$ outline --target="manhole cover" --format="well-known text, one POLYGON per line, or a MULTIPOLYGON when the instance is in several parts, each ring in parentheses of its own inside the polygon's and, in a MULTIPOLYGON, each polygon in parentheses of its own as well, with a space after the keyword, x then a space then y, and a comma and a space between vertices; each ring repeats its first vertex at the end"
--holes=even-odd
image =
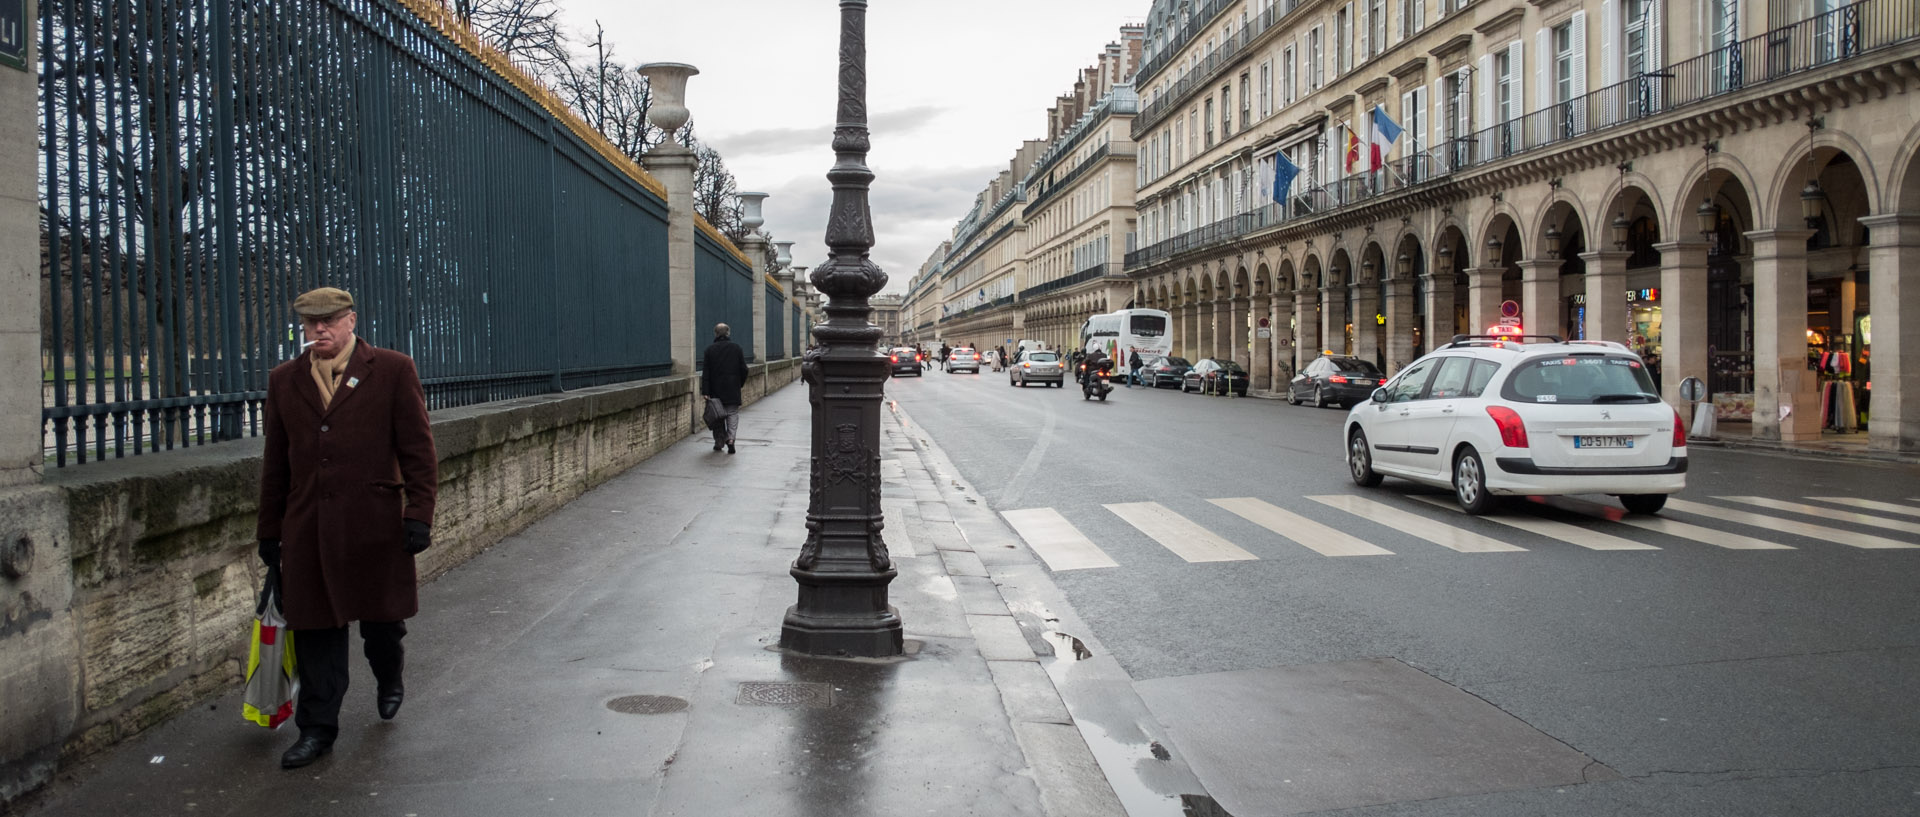
POLYGON ((652 714, 663 714, 683 711, 687 709, 689 703, 684 699, 670 696, 648 695, 631 695, 613 699, 606 704, 608 708, 618 713, 639 715, 652 714))
POLYGON ((741 704, 762 706, 826 708, 832 705, 832 690, 828 684, 817 683, 761 682, 742 682, 737 702, 741 704))

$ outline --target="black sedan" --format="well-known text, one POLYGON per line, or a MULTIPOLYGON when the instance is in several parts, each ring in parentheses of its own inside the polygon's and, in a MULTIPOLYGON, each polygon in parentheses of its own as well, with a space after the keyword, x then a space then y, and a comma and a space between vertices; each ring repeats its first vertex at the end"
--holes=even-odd
POLYGON ((1304 366, 1287 385, 1287 399, 1290 404, 1297 405, 1304 401, 1311 401, 1317 408, 1331 405, 1351 406, 1370 398, 1373 391, 1388 379, 1372 362, 1356 357, 1341 355, 1323 355, 1304 366))
POLYGON ((889 356, 890 373, 894 376, 900 376, 904 374, 910 374, 917 377, 923 375, 923 359, 914 347, 895 347, 890 351, 889 356))
POLYGON ((1188 391, 1225 396, 1230 391, 1238 396, 1247 396, 1250 382, 1249 373, 1243 368, 1232 361, 1207 358, 1196 363, 1182 375, 1181 386, 1183 393, 1188 391))
POLYGON ((1182 378, 1187 371, 1192 368, 1192 364, 1184 358, 1172 356, 1154 356, 1143 359, 1139 374, 1142 385, 1155 388, 1180 386, 1182 378))

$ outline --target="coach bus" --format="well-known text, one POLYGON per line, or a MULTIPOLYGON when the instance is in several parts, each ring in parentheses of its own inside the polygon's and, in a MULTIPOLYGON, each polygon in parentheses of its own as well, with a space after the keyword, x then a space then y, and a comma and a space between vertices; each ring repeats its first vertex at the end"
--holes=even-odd
POLYGON ((1081 350, 1089 353, 1098 348, 1115 361, 1115 372, 1123 371, 1131 354, 1137 351, 1143 359, 1172 355, 1172 340, 1170 336, 1170 315, 1166 311, 1151 309, 1123 309, 1110 313, 1092 316, 1086 320, 1081 330, 1081 350))

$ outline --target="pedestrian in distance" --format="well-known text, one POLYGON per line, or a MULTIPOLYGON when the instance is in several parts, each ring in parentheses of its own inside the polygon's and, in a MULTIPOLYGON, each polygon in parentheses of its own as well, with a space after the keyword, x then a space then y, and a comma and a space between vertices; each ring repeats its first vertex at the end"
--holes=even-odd
POLYGON ((349 625, 356 620, 376 683, 377 712, 382 719, 394 719, 404 699, 404 621, 419 612, 415 556, 430 547, 437 489, 437 458, 423 390, 413 359, 400 352, 378 348, 354 335, 358 319, 350 293, 325 286, 300 295, 292 304, 304 328, 307 351, 270 371, 263 416, 265 442, 256 535, 261 562, 280 569, 283 612, 297 649, 298 698, 294 719, 301 736, 280 758, 283 769, 300 768, 330 752, 339 732, 338 717, 349 683, 349 625))
POLYGON ((743 349, 730 339, 730 327, 723 322, 714 327, 715 340, 704 351, 701 391, 703 398, 719 400, 723 408, 724 423, 714 429, 713 451, 719 451, 724 447, 729 455, 735 453, 739 409, 742 402, 742 390, 749 375, 743 349))
POLYGON ((1140 382, 1140 372, 1144 365, 1144 363, 1137 349, 1130 352, 1129 358, 1127 363, 1128 369, 1127 377, 1126 381, 1128 388, 1135 384, 1140 382))

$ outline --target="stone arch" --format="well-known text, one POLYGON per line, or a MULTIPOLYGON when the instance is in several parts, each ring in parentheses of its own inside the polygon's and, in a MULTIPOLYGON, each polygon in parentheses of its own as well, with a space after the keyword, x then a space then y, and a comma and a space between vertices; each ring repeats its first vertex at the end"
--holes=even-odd
POLYGON ((1293 262, 1290 257, 1281 257, 1275 269, 1274 286, 1276 292, 1291 292, 1295 287, 1294 282, 1295 274, 1293 262))
POLYGON ((1306 255, 1302 263, 1298 284, 1300 288, 1312 289, 1317 288, 1323 284, 1322 263, 1318 254, 1310 251, 1306 255))
POLYGON ((1885 186, 1892 196, 1891 204, 1895 212, 1920 212, 1920 125, 1916 125, 1896 152, 1894 160, 1890 164, 1891 176, 1885 186))
POLYGON ((1584 250, 1571 250, 1572 239, 1578 238, 1582 247, 1591 242, 1586 239, 1591 233, 1591 222, 1583 204, 1572 192, 1563 188, 1543 203, 1534 224, 1529 227, 1527 241, 1528 257, 1532 259, 1546 259, 1550 256, 1549 231, 1557 233, 1560 240, 1560 256, 1563 260, 1584 250))
MULTIPOLYGON (((1736 185, 1741 192, 1740 200, 1746 209, 1746 218, 1741 220, 1747 229, 1756 229, 1751 203, 1756 191, 1761 190, 1751 170, 1737 156, 1716 151, 1695 162, 1687 171, 1684 183, 1677 188, 1681 193, 1672 204, 1673 210, 1667 215, 1667 224, 1685 225, 1695 218, 1697 207, 1730 183, 1736 185)), ((1716 206, 1726 207, 1736 202, 1731 201, 1719 201, 1716 206)), ((1594 225, 1597 229, 1606 225, 1594 225)))
POLYGON ((1253 286, 1249 279, 1249 271, 1245 266, 1236 264, 1232 279, 1232 286, 1231 293, 1234 298, 1239 299, 1249 297, 1253 291, 1253 286))
POLYGON ((1385 254, 1378 241, 1370 239, 1363 244, 1360 253, 1360 263, 1352 280, 1357 283, 1376 283, 1391 275, 1391 270, 1387 267, 1385 254))
MULTIPOLYGON (((1776 229, 1799 229, 1803 223, 1802 195, 1811 178, 1817 179, 1824 201, 1819 229, 1834 246, 1860 246, 1864 228, 1856 219, 1880 211, 1877 179, 1866 155, 1840 147, 1821 144, 1822 139, 1803 143, 1804 149, 1788 153, 1796 159, 1783 159, 1772 185, 1770 214, 1776 229)), ((1815 235, 1814 242, 1821 242, 1821 235, 1815 235)))
MULTIPOLYGON (((1797 229, 1801 223, 1800 192, 1807 182, 1809 164, 1818 169, 1824 187, 1827 181, 1826 172, 1844 155, 1858 178, 1864 207, 1853 208, 1855 216, 1881 212, 1882 193, 1870 153, 1851 136, 1836 130, 1823 128, 1802 138, 1788 151, 1775 171, 1766 200, 1775 204, 1770 212, 1774 222, 1765 226, 1775 229, 1797 229)), ((1826 192, 1833 203, 1835 190, 1826 192)))
POLYGON ((1485 213, 1477 229, 1472 234, 1472 246, 1477 249, 1485 246, 1488 239, 1498 235, 1504 244, 1509 225, 1521 224, 1523 218, 1512 205, 1503 200, 1493 204, 1485 213))
MULTIPOLYGON (((1655 220, 1655 225, 1664 231, 1671 222, 1664 219, 1661 214, 1671 212, 1673 208, 1661 198, 1659 185, 1652 178, 1636 171, 1625 173, 1611 183, 1599 200, 1607 203, 1591 216, 1591 229, 1603 238, 1611 228, 1612 220, 1621 215, 1620 204, 1636 193, 1647 200, 1647 215, 1655 220)), ((1594 242, 1596 246, 1610 247, 1611 239, 1594 242)))

